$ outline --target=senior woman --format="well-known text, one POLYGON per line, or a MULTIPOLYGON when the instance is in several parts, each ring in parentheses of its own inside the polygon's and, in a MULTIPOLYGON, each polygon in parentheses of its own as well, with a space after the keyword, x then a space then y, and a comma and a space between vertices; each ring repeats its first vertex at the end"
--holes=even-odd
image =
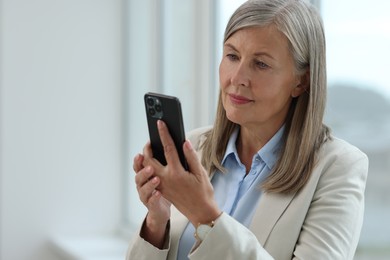
POLYGON ((146 145, 142 153, 134 158, 135 179, 140 199, 148 209, 146 218, 129 246, 127 259, 344 259, 353 259, 359 238, 363 218, 364 204, 364 191, 368 168, 368 160, 365 154, 350 144, 333 136, 323 122, 326 99, 326 78, 325 39, 322 22, 319 15, 311 5, 302 0, 250 0, 238 8, 229 20, 225 33, 222 58, 219 69, 220 89, 216 119, 213 126, 194 130, 190 133, 183 147, 189 167, 189 172, 182 168, 167 128, 162 121, 158 122, 159 131, 164 147, 168 165, 164 166, 153 159, 150 144, 146 145))

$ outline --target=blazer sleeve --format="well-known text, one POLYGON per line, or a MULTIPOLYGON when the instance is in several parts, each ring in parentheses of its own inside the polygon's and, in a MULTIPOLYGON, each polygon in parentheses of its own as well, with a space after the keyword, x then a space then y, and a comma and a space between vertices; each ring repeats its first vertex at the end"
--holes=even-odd
MULTIPOLYGON (((299 236, 294 253, 294 259, 312 259, 315 254, 317 259, 353 259, 358 243, 363 222, 364 208, 364 195, 365 187, 368 171, 368 159, 366 155, 356 148, 347 144, 343 144, 332 151, 327 151, 329 159, 320 161, 322 172, 299 236)), ((322 155, 327 158, 326 152, 322 155)))
POLYGON ((243 259, 264 260, 273 259, 262 246, 261 246, 256 237, 252 232, 227 214, 223 213, 217 220, 214 226, 203 241, 202 243, 194 246, 189 255, 189 259, 194 260, 206 260, 223 259, 230 260, 243 259))
POLYGON ((168 222, 165 239, 165 243, 162 249, 157 248, 145 240, 140 236, 140 231, 145 222, 145 220, 140 229, 136 233, 133 237, 130 243, 127 251, 126 260, 163 260, 167 259, 168 253, 170 249, 170 222, 168 222))

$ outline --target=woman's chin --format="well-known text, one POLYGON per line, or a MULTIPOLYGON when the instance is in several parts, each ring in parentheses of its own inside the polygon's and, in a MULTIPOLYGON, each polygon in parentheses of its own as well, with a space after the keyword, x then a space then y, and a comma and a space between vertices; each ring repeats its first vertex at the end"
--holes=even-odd
POLYGON ((237 124, 241 125, 242 121, 242 115, 240 116, 239 114, 235 113, 226 113, 227 118, 232 122, 236 124, 237 124))

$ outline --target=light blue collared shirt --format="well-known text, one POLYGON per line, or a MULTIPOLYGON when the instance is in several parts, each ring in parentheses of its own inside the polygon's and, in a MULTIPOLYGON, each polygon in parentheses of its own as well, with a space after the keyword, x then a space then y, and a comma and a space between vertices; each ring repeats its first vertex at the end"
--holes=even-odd
MULTIPOLYGON (((284 125, 278 131, 253 157, 250 171, 246 175, 246 168, 241 162, 237 153, 236 142, 239 132, 239 127, 237 127, 230 137, 222 163, 227 172, 223 173, 219 171, 216 171, 211 181, 213 186, 215 199, 220 209, 234 218, 246 227, 250 226, 257 205, 260 199, 262 191, 260 187, 261 183, 267 178, 277 161, 280 149, 284 130, 284 125)), ((180 239, 177 259, 180 260, 188 259, 188 255, 195 242, 194 234, 195 230, 194 226, 189 221, 180 239)))

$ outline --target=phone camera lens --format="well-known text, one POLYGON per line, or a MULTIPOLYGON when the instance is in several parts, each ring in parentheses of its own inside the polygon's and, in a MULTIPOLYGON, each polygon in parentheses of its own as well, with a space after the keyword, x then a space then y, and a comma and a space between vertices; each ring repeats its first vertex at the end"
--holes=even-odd
POLYGON ((153 106, 154 104, 155 103, 153 98, 152 97, 148 97, 147 99, 147 103, 149 106, 153 106))
POLYGON ((152 108, 148 108, 150 109, 148 110, 150 115, 153 116, 156 114, 156 110, 152 108))
POLYGON ((163 109, 161 101, 159 98, 152 95, 150 96, 146 96, 145 102, 146 106, 146 110, 149 116, 150 116, 153 118, 162 119, 163 117, 163 109))
POLYGON ((160 104, 156 104, 155 106, 155 110, 158 112, 161 112, 162 110, 162 108, 160 104))

